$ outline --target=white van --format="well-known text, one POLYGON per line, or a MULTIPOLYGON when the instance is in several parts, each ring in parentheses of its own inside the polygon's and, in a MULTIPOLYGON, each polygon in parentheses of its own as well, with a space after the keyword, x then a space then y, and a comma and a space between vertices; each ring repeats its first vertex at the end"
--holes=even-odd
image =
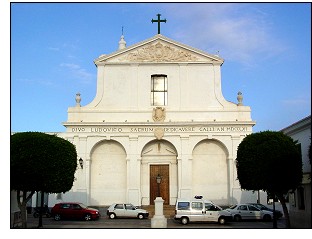
POLYGON ((232 216, 231 214, 212 202, 208 200, 202 199, 177 199, 175 210, 175 214, 174 219, 179 220, 184 225, 190 222, 217 222, 222 225, 229 221, 232 221, 232 216))

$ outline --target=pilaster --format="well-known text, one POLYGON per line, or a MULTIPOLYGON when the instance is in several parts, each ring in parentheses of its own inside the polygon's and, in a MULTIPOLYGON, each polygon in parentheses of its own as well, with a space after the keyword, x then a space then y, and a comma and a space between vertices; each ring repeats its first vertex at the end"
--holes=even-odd
POLYGON ((133 137, 129 137, 129 149, 126 151, 128 152, 127 159, 127 189, 128 193, 127 197, 129 202, 135 205, 141 206, 140 183, 140 174, 141 176, 140 169, 140 156, 137 152, 138 141, 138 137, 136 136, 131 136, 133 137))
POLYGON ((182 151, 180 159, 178 159, 178 163, 179 175, 178 174, 179 180, 179 185, 178 196, 181 197, 190 197, 192 193, 191 187, 192 183, 192 157, 191 152, 189 146, 189 136, 181 136, 180 138, 182 151))

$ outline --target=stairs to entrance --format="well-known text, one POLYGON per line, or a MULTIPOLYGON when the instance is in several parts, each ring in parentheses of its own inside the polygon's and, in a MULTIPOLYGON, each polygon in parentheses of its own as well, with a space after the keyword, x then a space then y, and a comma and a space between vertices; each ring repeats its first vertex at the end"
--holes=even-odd
MULTIPOLYGON (((163 211, 164 215, 167 219, 172 218, 174 217, 175 211, 175 206, 173 205, 163 205, 163 211)), ((147 210, 149 213, 149 218, 152 218, 155 214, 155 205, 145 205, 147 206, 143 206, 140 208, 147 210)))

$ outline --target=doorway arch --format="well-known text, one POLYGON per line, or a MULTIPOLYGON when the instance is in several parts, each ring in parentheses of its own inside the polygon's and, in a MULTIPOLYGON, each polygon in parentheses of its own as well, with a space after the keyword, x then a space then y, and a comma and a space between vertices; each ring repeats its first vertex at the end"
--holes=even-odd
POLYGON ((173 144, 168 141, 164 140, 153 140, 146 144, 143 148, 141 154, 141 183, 142 201, 142 205, 153 205, 154 201, 157 196, 162 196, 165 205, 174 205, 177 195, 177 151, 173 144), (157 184, 156 178, 158 175, 158 173, 161 178, 161 182, 157 184))

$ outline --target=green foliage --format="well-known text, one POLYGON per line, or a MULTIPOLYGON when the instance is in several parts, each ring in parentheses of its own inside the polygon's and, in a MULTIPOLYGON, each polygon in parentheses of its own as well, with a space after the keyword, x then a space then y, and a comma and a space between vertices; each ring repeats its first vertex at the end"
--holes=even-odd
POLYGON ((41 191, 49 193, 57 193, 69 191, 72 187, 74 179, 74 175, 77 167, 77 155, 75 147, 72 143, 55 135, 50 135, 38 132, 24 132, 11 135, 11 153, 10 168, 11 190, 32 191, 41 191))
POLYGON ((238 148, 236 162, 238 179, 242 189, 251 190, 261 190, 281 194, 285 194, 290 190, 294 189, 301 183, 302 177, 302 164, 301 153, 295 141, 291 137, 287 136, 281 132, 265 131, 264 132, 256 133, 246 136, 240 144, 238 148))

